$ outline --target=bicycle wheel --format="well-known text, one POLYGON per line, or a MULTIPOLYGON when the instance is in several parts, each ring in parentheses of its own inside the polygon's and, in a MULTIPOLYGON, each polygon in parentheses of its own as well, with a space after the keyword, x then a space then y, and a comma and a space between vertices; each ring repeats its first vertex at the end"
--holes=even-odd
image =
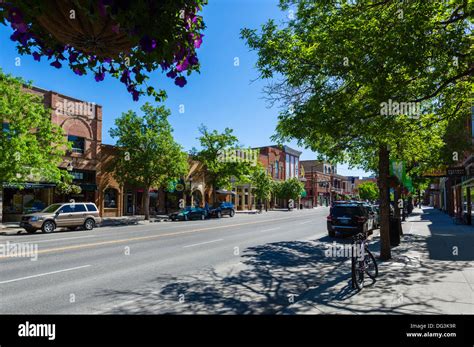
POLYGON ((364 269, 363 271, 364 264, 364 260, 361 261, 357 259, 358 258, 353 256, 351 259, 352 259, 352 281, 353 287, 357 288, 359 291, 363 289, 364 283, 364 269))
POLYGON ((364 258, 365 266, 365 270, 368 276, 373 280, 378 276, 378 267, 375 258, 371 252, 367 249, 365 251, 366 253, 364 258))

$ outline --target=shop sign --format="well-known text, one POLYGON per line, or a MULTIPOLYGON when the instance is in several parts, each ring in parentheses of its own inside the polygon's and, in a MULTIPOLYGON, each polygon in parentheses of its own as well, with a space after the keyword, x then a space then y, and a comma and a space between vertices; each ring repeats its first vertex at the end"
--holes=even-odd
POLYGON ((446 167, 440 167, 442 168, 433 169, 423 172, 422 176, 425 177, 442 177, 446 176, 446 167))
POLYGON ((447 169, 447 176, 452 177, 461 177, 466 175, 466 171, 464 167, 452 167, 447 169))

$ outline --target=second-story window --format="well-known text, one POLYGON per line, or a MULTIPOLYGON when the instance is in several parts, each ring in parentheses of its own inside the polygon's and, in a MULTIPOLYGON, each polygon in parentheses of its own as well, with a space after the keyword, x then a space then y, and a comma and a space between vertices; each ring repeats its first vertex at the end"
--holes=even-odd
POLYGON ((279 163, 277 159, 275 162, 275 178, 279 178, 279 163))
POLYGON ((82 137, 80 137, 72 135, 68 135, 68 141, 71 142, 72 146, 72 152, 77 153, 84 153, 85 145, 85 139, 82 137))

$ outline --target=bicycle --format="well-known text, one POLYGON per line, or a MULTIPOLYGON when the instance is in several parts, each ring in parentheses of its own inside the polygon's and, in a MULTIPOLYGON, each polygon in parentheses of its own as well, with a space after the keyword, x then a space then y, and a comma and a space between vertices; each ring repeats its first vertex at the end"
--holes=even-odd
POLYGON ((359 291, 363 289, 364 285, 365 275, 366 273, 373 282, 375 279, 378 275, 378 267, 375 258, 368 248, 367 237, 367 233, 359 233, 353 237, 352 248, 352 255, 351 259, 352 265, 352 287, 358 289, 359 291))

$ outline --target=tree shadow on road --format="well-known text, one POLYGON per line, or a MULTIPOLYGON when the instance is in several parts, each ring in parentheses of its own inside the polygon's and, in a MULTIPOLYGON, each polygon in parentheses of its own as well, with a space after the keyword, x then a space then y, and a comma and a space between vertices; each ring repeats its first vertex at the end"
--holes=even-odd
MULTIPOLYGON (((104 290, 96 295, 107 298, 111 307, 101 312, 107 314, 223 314, 328 313, 364 314, 369 313, 408 313, 412 312, 439 313, 431 295, 409 291, 411 286, 440 282, 447 273, 460 270, 460 262, 436 262, 412 257, 413 251, 426 251, 427 238, 417 235, 405 235, 411 246, 405 249, 401 244, 393 260, 379 264, 380 275, 377 281, 358 293, 352 287, 350 279, 350 260, 346 258, 327 256, 326 251, 333 241, 339 244, 348 244, 351 240, 343 239, 330 239, 326 236, 312 241, 288 241, 269 243, 245 249, 241 256, 241 263, 224 269, 207 268, 197 274, 176 277, 169 275, 159 276, 144 287, 127 291, 104 290)), ((379 249, 379 237, 374 237, 371 247, 374 251, 379 249)), ((450 299, 440 298, 449 304, 450 299)))

